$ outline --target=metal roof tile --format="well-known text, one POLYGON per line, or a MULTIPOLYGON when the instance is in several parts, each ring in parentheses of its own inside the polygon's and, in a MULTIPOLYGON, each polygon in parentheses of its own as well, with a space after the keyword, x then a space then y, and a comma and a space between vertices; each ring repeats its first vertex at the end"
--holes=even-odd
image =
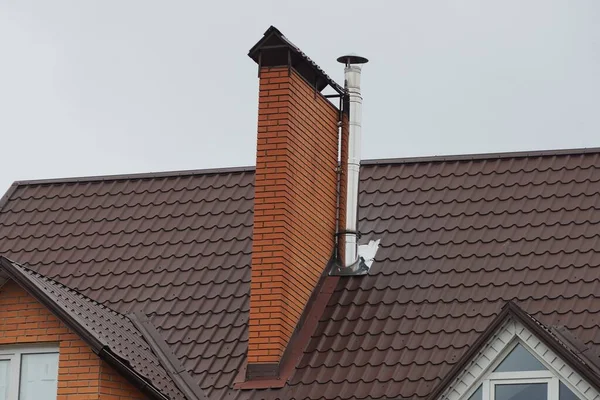
POLYGON ((252 170, 193 172, 170 176, 164 174, 18 185, 0 212, 0 244, 5 254, 122 312, 143 308, 201 387, 208 388, 211 398, 329 398, 426 397, 499 312, 504 301, 512 299, 545 324, 564 324, 578 339, 600 348, 596 314, 600 309, 595 274, 600 265, 597 229, 600 218, 600 170, 597 150, 570 154, 566 152, 449 157, 368 162, 362 167, 359 219, 364 240, 381 237, 382 245, 370 273, 363 278, 342 277, 289 385, 277 391, 234 391, 227 389, 244 359, 247 342, 247 321, 253 199, 252 170))

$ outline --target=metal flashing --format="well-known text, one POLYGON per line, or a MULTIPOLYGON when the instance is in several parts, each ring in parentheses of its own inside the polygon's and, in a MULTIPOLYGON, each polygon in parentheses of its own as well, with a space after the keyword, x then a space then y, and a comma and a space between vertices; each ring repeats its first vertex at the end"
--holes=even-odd
POLYGON ((374 240, 370 240, 367 244, 358 245, 358 259, 355 263, 346 266, 339 263, 333 265, 330 271, 330 275, 335 276, 358 276, 367 275, 374 261, 381 239, 374 240))
POLYGON ((276 28, 271 25, 265 32, 262 38, 249 50, 248 55, 251 58, 258 64, 259 72, 261 67, 268 66, 287 66, 292 67, 320 92, 329 85, 339 94, 344 94, 344 89, 331 78, 312 60, 276 28))
POLYGON ((146 315, 141 312, 135 312, 127 315, 132 323, 141 333, 165 368, 167 372, 189 400, 208 400, 208 398, 199 386, 194 382, 192 378, 168 345, 146 315))
POLYGON ((235 378, 234 389, 252 389, 281 388, 289 381, 309 342, 337 285, 339 278, 330 276, 325 272, 331 268, 327 265, 303 312, 279 364, 264 364, 257 366, 249 366, 246 361, 235 378))

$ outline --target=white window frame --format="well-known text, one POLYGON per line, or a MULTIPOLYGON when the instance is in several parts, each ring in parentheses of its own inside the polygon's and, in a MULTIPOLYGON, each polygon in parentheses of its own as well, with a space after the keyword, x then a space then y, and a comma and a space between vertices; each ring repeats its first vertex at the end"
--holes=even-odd
MULTIPOLYGON (((489 379, 488 388, 489 392, 487 397, 491 400, 495 400, 495 386, 498 385, 523 384, 530 384, 543 383, 547 385, 547 400, 559 400, 559 379, 554 376, 543 378, 529 378, 525 376, 517 379, 489 379)), ((524 375, 527 375, 525 371, 524 375)), ((484 386, 486 383, 484 380, 484 386)), ((483 393, 485 390, 482 391, 482 395, 483 393)))
POLYGON ((22 346, 16 345, 4 346, 0 347, 0 360, 10 360, 9 384, 9 388, 7 400, 19 400, 21 367, 21 359, 23 355, 32 354, 43 354, 54 353, 59 354, 59 349, 58 345, 53 345, 44 344, 40 345, 28 345, 22 346))

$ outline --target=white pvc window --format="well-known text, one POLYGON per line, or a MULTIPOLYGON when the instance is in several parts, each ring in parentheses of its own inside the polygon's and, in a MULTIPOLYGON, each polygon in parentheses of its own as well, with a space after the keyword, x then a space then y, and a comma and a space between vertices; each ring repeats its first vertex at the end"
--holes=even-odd
POLYGON ((54 347, 8 347, 0 349, 0 400, 55 400, 57 396, 58 358, 58 349, 54 347))
POLYGON ((476 388, 471 390, 465 399, 472 400, 581 400, 567 385, 565 385, 557 375, 550 370, 521 343, 517 342, 507 348, 500 360, 493 365, 492 372, 485 377, 476 388))

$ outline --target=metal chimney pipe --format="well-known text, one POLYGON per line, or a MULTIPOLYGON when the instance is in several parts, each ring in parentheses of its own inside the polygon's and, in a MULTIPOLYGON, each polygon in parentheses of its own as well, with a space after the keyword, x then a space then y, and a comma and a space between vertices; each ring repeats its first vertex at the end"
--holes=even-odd
POLYGON ((349 121, 348 144, 346 207, 346 214, 345 229, 343 233, 344 251, 343 267, 352 267, 356 268, 359 262, 358 245, 358 232, 357 228, 358 212, 358 200, 359 178, 361 155, 361 131, 362 109, 362 99, 360 85, 362 64, 369 62, 366 58, 355 55, 348 55, 337 58, 338 62, 345 64, 345 86, 349 107, 348 113, 349 121))

